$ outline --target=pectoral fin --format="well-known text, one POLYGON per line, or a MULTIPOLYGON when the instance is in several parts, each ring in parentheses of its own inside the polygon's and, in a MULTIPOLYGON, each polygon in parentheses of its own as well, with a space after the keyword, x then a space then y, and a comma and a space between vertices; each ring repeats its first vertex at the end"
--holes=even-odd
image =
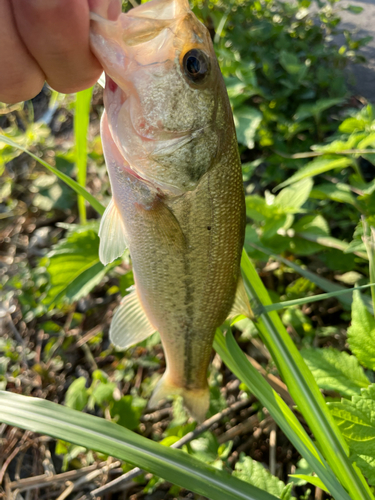
POLYGON ((155 328, 151 324, 148 319, 139 300, 136 290, 133 290, 130 294, 126 295, 122 300, 112 320, 109 333, 111 342, 118 347, 125 349, 133 345, 142 341, 155 332, 155 328))
POLYGON ((240 275, 237 286, 236 294, 232 308, 228 316, 228 319, 232 319, 237 316, 242 315, 247 317, 253 320, 254 317, 247 294, 245 288, 242 276, 240 275))
POLYGON ((100 223, 99 234, 100 239, 99 254, 100 261, 105 265, 111 262, 122 255, 127 247, 126 237, 124 225, 123 225, 120 214, 112 198, 104 213, 100 223))
POLYGON ((142 218, 150 220, 150 228, 152 225, 155 240, 167 248, 174 248, 175 250, 182 251, 186 248, 186 240, 179 223, 175 215, 159 197, 156 197, 151 207, 145 208, 139 205, 139 210, 142 210, 142 218))

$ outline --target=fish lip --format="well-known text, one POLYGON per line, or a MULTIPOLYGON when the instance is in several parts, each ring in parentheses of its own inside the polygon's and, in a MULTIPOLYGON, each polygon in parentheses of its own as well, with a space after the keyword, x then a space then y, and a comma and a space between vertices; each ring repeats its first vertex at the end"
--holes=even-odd
POLYGON ((164 19, 154 18, 132 15, 130 10, 128 13, 121 13, 116 20, 108 19, 94 12, 90 11, 89 15, 90 23, 93 23, 93 30, 90 30, 92 36, 102 36, 111 38, 110 33, 117 34, 121 29, 121 32, 126 32, 126 39, 118 38, 128 47, 136 46, 143 43, 151 40, 158 36, 161 32, 167 29, 171 29, 176 23, 178 19, 164 19))

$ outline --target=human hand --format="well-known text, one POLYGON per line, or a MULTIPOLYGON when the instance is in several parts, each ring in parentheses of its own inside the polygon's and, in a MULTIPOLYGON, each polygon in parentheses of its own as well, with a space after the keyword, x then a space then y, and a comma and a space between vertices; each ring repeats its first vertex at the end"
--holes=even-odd
POLYGON ((10 103, 31 99, 41 91, 45 81, 54 89, 63 93, 73 93, 92 86, 100 76, 102 68, 90 49, 89 40, 89 29, 90 25, 89 12, 90 8, 97 10, 99 5, 108 9, 108 18, 116 19, 122 2, 118 0, 51 0, 0 0, 0 101, 10 103))

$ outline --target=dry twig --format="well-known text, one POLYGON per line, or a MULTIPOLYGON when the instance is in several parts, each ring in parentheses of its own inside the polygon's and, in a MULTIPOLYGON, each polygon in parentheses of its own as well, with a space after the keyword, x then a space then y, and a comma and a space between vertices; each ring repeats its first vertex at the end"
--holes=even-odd
POLYGON ((271 474, 275 476, 276 474, 276 442, 277 438, 276 425, 277 424, 273 423, 271 429, 269 441, 270 452, 269 457, 269 467, 271 474))

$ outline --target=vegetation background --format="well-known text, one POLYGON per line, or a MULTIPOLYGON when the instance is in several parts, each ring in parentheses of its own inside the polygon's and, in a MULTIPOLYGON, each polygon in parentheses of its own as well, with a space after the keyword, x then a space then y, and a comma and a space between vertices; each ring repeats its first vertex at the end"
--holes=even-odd
MULTIPOLYGON (((350 461, 357 463, 372 491, 375 486, 374 407, 375 333, 374 298, 369 290, 336 295, 347 288, 375 283, 375 107, 347 89, 353 75, 344 72, 351 64, 364 62, 359 50, 371 40, 341 29, 341 12, 360 13, 361 7, 337 1, 226 0, 193 1, 195 12, 211 32, 232 105, 243 167, 248 221, 245 247, 270 295, 289 334, 315 378, 347 444, 350 461), (317 302, 310 298, 321 292, 332 294, 317 302)), ((197 425, 188 418, 179 399, 156 409, 146 408, 147 401, 166 364, 157 334, 125 352, 117 351, 108 341, 108 328, 115 308, 134 280, 128 255, 105 267, 98 261, 98 209, 109 202, 110 192, 99 134, 99 120, 103 107, 101 86, 73 95, 63 96, 46 88, 33 101, 0 108, 0 389, 44 399, 109 420, 168 447, 193 431, 197 425), (54 168, 86 187, 93 196, 91 207, 53 172, 54 168)), ((206 464, 228 471, 244 481, 285 500, 291 498, 310 500, 331 498, 285 432, 276 425, 272 411, 239 376, 228 369, 225 356, 214 355, 209 375, 211 402, 208 425, 183 446, 184 452, 206 464)), ((0 424, 0 499, 68 498, 143 499, 205 498, 148 473, 101 493, 96 490, 133 467, 126 461, 120 461, 78 445, 0 424)), ((233 326, 233 336, 253 366, 282 397, 311 437, 311 427, 280 369, 279 363, 251 321, 243 318, 233 326)))

